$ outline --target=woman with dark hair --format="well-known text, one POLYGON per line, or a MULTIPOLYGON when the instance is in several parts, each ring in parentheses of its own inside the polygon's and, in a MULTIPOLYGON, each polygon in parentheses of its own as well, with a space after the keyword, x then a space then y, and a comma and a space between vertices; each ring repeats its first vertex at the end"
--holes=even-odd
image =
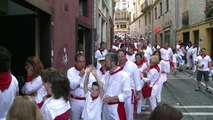
POLYGON ((49 69, 44 70, 41 75, 44 86, 46 88, 47 92, 47 93, 50 97, 46 99, 44 96, 44 103, 41 109, 42 115, 44 120, 69 120, 70 116, 70 110, 71 108, 69 100, 70 91, 69 80, 62 74, 58 72, 52 68, 47 68, 49 69))
POLYGON ((5 119, 8 111, 13 102, 13 101, 18 93, 19 92, 18 83, 17 79, 10 73, 11 59, 11 55, 8 50, 5 47, 1 46, 0 47, 0 120, 5 119))
POLYGON ((39 109, 42 105, 42 100, 43 98, 46 94, 46 90, 42 84, 41 76, 40 75, 43 69, 43 67, 42 63, 39 58, 38 58, 34 56, 31 56, 26 59, 26 63, 25 68, 27 72, 27 75, 26 82, 22 89, 23 94, 29 95, 32 96, 36 103, 37 105, 38 103, 39 109))
POLYGON ((158 105, 150 115, 150 116, 148 120, 181 120, 183 116, 181 111, 175 108, 174 108, 171 106, 167 104, 163 103, 162 103, 158 105))

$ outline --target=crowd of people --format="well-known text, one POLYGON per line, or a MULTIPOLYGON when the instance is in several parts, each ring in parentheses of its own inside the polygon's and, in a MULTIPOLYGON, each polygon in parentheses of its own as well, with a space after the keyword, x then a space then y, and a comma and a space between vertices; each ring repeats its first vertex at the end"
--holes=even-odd
POLYGON ((204 75, 206 86, 206 91, 210 93, 208 86, 208 74, 211 69, 211 58, 206 53, 206 49, 202 47, 200 54, 198 54, 198 48, 190 43, 186 46, 181 43, 178 44, 176 49, 171 49, 168 43, 164 43, 164 47, 160 47, 156 40, 151 47, 149 40, 143 39, 134 39, 128 38, 124 40, 119 38, 114 41, 111 49, 107 51, 105 42, 100 42, 100 47, 96 50, 95 55, 96 65, 92 65, 86 66, 86 59, 83 52, 76 53, 75 58, 75 65, 69 69, 65 75, 52 68, 44 69, 41 61, 37 57, 33 56, 27 58, 25 68, 27 73, 25 85, 21 88, 19 88, 17 79, 10 73, 11 60, 11 56, 8 50, 0 45, 0 114, 0 120, 21 120, 25 119, 32 120, 83 120, 133 120, 135 115, 140 116, 144 109, 147 100, 149 100, 151 113, 148 119, 151 120, 179 120, 183 117, 181 111, 174 108, 167 104, 161 104, 161 95, 162 89, 167 80, 167 75, 173 71, 176 75, 176 69, 182 71, 184 63, 188 68, 194 71, 198 70, 197 80, 198 80, 196 91, 201 90, 200 82, 203 74, 204 75), (144 94, 143 86, 147 86, 151 87, 151 92, 148 96, 144 94), (18 96, 19 89, 20 89, 24 96, 18 96))

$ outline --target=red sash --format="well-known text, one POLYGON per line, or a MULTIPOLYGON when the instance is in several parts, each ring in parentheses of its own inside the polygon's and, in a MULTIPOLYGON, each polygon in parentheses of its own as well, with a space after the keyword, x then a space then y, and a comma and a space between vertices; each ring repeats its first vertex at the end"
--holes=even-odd
POLYGON ((118 111, 119 119, 122 120, 127 120, 126 115, 125 109, 124 106, 124 102, 111 102, 107 104, 110 105, 118 104, 117 113, 118 111))

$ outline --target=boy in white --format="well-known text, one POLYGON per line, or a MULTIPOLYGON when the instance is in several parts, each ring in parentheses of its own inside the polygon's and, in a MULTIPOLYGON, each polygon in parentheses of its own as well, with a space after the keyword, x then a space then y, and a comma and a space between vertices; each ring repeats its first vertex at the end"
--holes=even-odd
POLYGON ((86 98, 86 104, 85 104, 82 116, 83 120, 101 120, 102 107, 103 101, 102 102, 103 94, 103 86, 97 75, 97 73, 94 67, 90 67, 89 70, 88 72, 87 70, 86 77, 84 83, 84 91, 86 98), (88 83, 90 72, 93 74, 97 82, 93 82, 91 91, 88 90, 88 83))
POLYGON ((95 56, 95 60, 97 61, 97 65, 96 66, 98 70, 101 66, 101 64, 98 59, 99 59, 105 56, 107 53, 108 52, 106 48, 106 43, 105 42, 101 42, 100 45, 100 47, 97 51, 96 49, 95 56))
POLYGON ((103 79, 102 79, 104 91, 104 97, 103 116, 103 120, 127 120, 126 117, 126 115, 124 107, 124 101, 130 97, 131 92, 130 88, 130 84, 129 77, 126 75, 127 73, 121 70, 123 69, 117 66, 118 60, 117 55, 112 53, 105 55, 105 60, 107 68, 109 69, 103 79))
POLYGON ((18 86, 18 82, 17 80, 10 72, 11 56, 8 50, 2 46, 0 46, 0 120, 6 120, 6 116, 9 109, 12 104, 14 99, 15 99, 16 95, 18 95, 19 90, 18 86))
POLYGON ((166 66, 167 70, 165 70, 169 72, 167 73, 170 73, 170 70, 174 68, 174 65, 172 61, 174 60, 172 60, 173 58, 173 53, 171 48, 169 48, 168 43, 165 43, 164 46, 165 47, 160 49, 162 61, 163 59, 166 63, 166 66))
POLYGON ((119 62, 119 66, 122 67, 123 67, 123 71, 125 71, 130 78, 131 95, 131 97, 126 100, 125 103, 125 108, 127 116, 127 118, 128 120, 132 120, 134 119, 133 115, 134 111, 134 100, 135 102, 134 98, 136 95, 136 99, 138 100, 140 99, 140 95, 141 91, 140 93, 142 87, 140 83, 140 74, 138 68, 134 63, 130 61, 125 58, 126 54, 125 56, 125 51, 121 50, 118 50, 117 53, 119 62), (135 94, 135 90, 138 93, 136 94, 135 94))
MULTIPOLYGON (((74 67, 70 68, 67 72, 67 76, 70 82, 71 92, 71 102, 70 102, 72 107, 71 110, 71 120, 80 120, 83 110, 83 109, 85 105, 85 98, 84 89, 85 71, 86 71, 85 64, 85 57, 83 53, 77 53, 75 57, 75 61, 76 63, 74 67)), ((88 87, 91 88, 92 84, 95 80, 94 76, 91 74, 89 77, 88 87)))
POLYGON ((211 72, 211 58, 207 55, 206 54, 206 50, 207 49, 203 48, 201 50, 201 56, 200 54, 197 58, 196 64, 198 68, 197 77, 197 88, 194 90, 198 91, 202 89, 200 87, 202 76, 204 76, 204 79, 206 87, 206 92, 211 93, 211 92, 208 87, 209 75, 208 77, 210 70, 211 72))

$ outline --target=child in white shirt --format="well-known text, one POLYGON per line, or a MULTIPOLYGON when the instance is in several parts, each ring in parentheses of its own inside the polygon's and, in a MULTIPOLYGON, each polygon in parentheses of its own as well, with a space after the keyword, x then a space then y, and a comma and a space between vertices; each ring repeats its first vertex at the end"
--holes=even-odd
POLYGON ((87 71, 86 76, 84 83, 84 93, 86 94, 85 97, 86 95, 86 100, 82 116, 83 120, 101 120, 102 107, 103 101, 102 102, 103 94, 103 87, 102 83, 98 78, 97 73, 94 67, 90 67, 89 71, 87 71), (97 82, 93 82, 91 91, 88 90, 88 81, 90 73, 91 72, 93 74, 97 82))

